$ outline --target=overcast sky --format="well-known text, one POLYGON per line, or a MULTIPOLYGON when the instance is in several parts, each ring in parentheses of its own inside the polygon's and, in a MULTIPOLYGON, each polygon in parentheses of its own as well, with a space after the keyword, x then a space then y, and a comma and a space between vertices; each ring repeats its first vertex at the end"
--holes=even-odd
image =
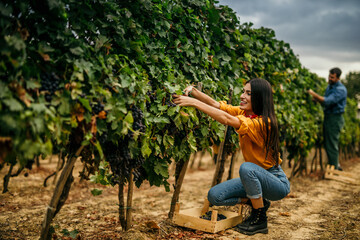
POLYGON ((341 78, 345 78, 345 75, 350 71, 355 71, 360 72, 360 0, 218 0, 220 5, 227 5, 236 12, 241 23, 248 22, 252 22, 254 28, 264 27, 273 29, 275 31, 276 39, 289 43, 295 54, 299 56, 300 61, 302 65, 318 75, 327 79, 329 69, 336 66, 342 69, 343 73, 341 78))

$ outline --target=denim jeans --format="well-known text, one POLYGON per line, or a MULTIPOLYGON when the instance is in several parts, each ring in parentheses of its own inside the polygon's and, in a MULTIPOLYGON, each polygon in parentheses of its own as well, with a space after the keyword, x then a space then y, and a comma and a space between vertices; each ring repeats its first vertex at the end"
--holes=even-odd
POLYGON ((251 162, 245 162, 240 167, 239 174, 240 172, 240 177, 223 182, 211 188, 208 193, 208 200, 212 205, 221 206, 232 206, 240 202, 241 198, 245 198, 256 199, 262 197, 266 199, 274 201, 282 199, 290 193, 290 184, 285 174, 280 166, 271 168, 267 170, 251 162))

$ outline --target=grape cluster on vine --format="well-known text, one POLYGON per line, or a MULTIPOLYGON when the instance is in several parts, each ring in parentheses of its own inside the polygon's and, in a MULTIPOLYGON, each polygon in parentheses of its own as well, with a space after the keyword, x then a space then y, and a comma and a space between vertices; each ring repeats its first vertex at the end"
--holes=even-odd
POLYGON ((174 136, 177 132, 177 128, 174 122, 174 121, 171 120, 171 122, 165 126, 164 131, 165 133, 167 130, 167 134, 171 136, 174 136))
POLYGON ((60 78, 53 72, 49 73, 50 72, 46 72, 40 74, 41 83, 40 92, 45 92, 45 97, 46 101, 50 102, 55 92, 55 91, 59 90, 60 86, 59 87, 60 82, 60 78))
POLYGON ((94 160, 93 153, 89 145, 82 150, 80 155, 81 159, 81 163, 82 161, 84 164, 84 168, 82 172, 80 172, 80 177, 83 179, 89 180, 89 176, 90 174, 94 174, 97 169, 96 163, 97 162, 92 160, 94 160))
MULTIPOLYGON (((162 105, 167 105, 169 107, 174 107, 178 106, 176 104, 172 102, 172 97, 174 94, 167 93, 165 97, 162 100, 162 105)), ((153 104, 156 100, 157 99, 156 95, 156 91, 148 91, 147 94, 148 98, 149 96, 150 101, 146 102, 146 106, 148 111, 150 110, 151 104, 153 104)))
POLYGON ((99 141, 100 145, 104 145, 107 140, 108 136, 108 133, 107 132, 103 132, 100 136, 99 132, 97 132, 96 137, 97 140, 99 141))
POLYGON ((172 103, 172 99, 174 94, 175 93, 171 94, 171 98, 170 95, 169 96, 168 94, 166 99, 168 99, 167 103, 166 103, 168 107, 176 107, 177 106, 173 101, 172 103))
POLYGON ((169 102, 168 101, 167 106, 172 107, 176 107, 177 105, 176 104, 172 102, 169 102))
POLYGON ((102 111, 104 110, 104 104, 103 104, 100 102, 95 102, 97 103, 92 103, 91 106, 92 110, 94 114, 98 114, 102 111))
MULTIPOLYGON (((132 115, 134 120, 133 123, 132 127, 134 131, 138 131, 142 133, 146 132, 145 131, 145 127, 143 123, 143 119, 144 119, 143 113, 140 108, 139 108, 134 105, 131 108, 132 115)), ((130 131, 129 134, 130 137, 132 137, 134 132, 130 131)))
POLYGON ((136 182, 137 186, 139 187, 143 181, 147 179, 147 173, 144 167, 140 166, 141 167, 136 168, 134 172, 133 170, 133 174, 134 176, 133 181, 136 182))
POLYGON ((147 101, 146 104, 147 111, 149 111, 152 103, 154 103, 156 99, 156 92, 154 92, 148 91, 147 94, 148 98, 149 96, 150 101, 147 101))
POLYGON ((125 136, 125 138, 120 140, 117 145, 111 142, 107 142, 104 146, 104 154, 106 159, 109 163, 113 174, 112 181, 114 184, 118 184, 124 181, 129 179, 131 170, 133 169, 134 181, 143 181, 146 177, 146 173, 142 167, 141 167, 144 162, 144 158, 140 155, 132 158, 129 150, 129 138, 125 136))
POLYGON ((172 102, 172 98, 174 94, 173 92, 173 94, 169 95, 171 94, 167 94, 166 98, 167 102, 166 103, 168 107, 176 107, 177 105, 176 104, 172 102))

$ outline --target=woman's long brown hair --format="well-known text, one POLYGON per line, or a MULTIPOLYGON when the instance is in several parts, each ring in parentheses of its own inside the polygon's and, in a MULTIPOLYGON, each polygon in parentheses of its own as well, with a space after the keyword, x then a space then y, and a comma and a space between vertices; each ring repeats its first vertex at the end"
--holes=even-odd
POLYGON ((269 82, 263 79, 259 78, 253 78, 245 83, 250 83, 251 89, 251 99, 252 109, 255 114, 261 116, 264 124, 262 127, 263 129, 262 133, 265 140, 266 159, 271 151, 272 158, 276 161, 276 167, 279 163, 279 153, 280 149, 279 142, 279 135, 278 124, 274 109, 273 96, 272 88, 269 82))

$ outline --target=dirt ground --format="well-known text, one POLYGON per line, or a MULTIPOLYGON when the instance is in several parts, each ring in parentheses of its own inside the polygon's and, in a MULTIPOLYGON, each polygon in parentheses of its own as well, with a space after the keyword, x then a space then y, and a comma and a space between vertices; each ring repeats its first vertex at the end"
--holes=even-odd
MULTIPOLYGON (((253 236, 245 236, 231 229, 214 234, 189 229, 177 226, 170 222, 167 217, 169 211, 173 189, 167 193, 163 187, 150 186, 146 183, 142 185, 140 189, 135 189, 133 199, 133 226, 129 231, 123 232, 118 220, 118 188, 96 185, 86 181, 80 182, 77 175, 73 184, 67 201, 61 210, 54 219, 52 225, 55 231, 54 239, 73 239, 67 233, 73 233, 76 239, 115 239, 138 240, 163 239, 217 239, 221 240, 238 239, 360 239, 360 185, 355 185, 333 180, 319 179, 318 173, 305 177, 298 177, 291 179, 291 192, 285 199, 272 203, 268 213, 268 234, 257 234, 253 236), (91 190, 95 188, 102 189, 103 193, 98 196, 92 196, 91 190)), ((49 163, 49 159, 41 160, 41 167, 29 171, 26 178, 23 173, 17 177, 11 178, 9 186, 9 192, 0 195, 0 239, 38 239, 46 207, 49 202, 54 190, 53 179, 49 179, 50 186, 43 188, 43 181, 56 167, 56 159, 49 163)), ((180 209, 186 209, 202 207, 207 193, 210 187, 215 169, 210 156, 206 155, 201 161, 201 167, 197 158, 194 166, 187 171, 180 196, 180 209)), ((359 178, 355 179, 360 183, 360 158, 342 161, 344 172, 352 173, 359 178)), ((8 166, 0 171, 1 180, 8 171, 8 166)), ((283 167, 289 177, 291 169, 287 168, 288 163, 284 162, 283 167)), ((235 165, 235 176, 242 161, 241 157, 235 165)), ((81 164, 78 160, 75 170, 81 170, 81 164)), ((172 176, 169 180, 171 185, 175 182, 172 176)), ((227 178, 227 169, 223 178, 227 178)), ((0 191, 4 190, 1 183, 0 191)))

